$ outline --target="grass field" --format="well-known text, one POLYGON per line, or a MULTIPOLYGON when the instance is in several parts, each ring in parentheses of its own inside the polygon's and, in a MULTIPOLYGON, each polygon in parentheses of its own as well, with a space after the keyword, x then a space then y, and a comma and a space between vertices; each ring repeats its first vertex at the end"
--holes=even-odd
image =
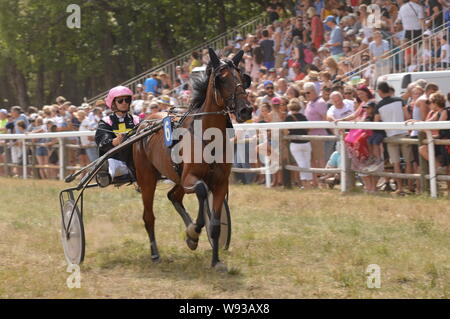
MULTIPOLYGON (((230 204, 233 222, 231 249, 221 254, 223 260, 228 266, 228 273, 218 273, 210 268, 211 248, 203 231, 197 252, 190 251, 184 243, 184 228, 181 220, 165 197, 170 185, 160 184, 155 205, 157 239, 162 259, 158 265, 150 261, 147 235, 143 226, 141 196, 130 187, 87 190, 85 199, 86 258, 81 267, 81 288, 69 289, 66 284, 68 273, 60 239, 60 220, 58 192, 67 185, 56 181, 28 181, 0 178, 0 298, 7 298, 450 298, 450 201, 443 199, 434 200, 426 197, 396 198, 358 194, 343 196, 337 190, 319 190, 309 191, 273 189, 269 190, 261 186, 232 186, 230 192, 230 204), (381 289, 368 289, 366 267, 375 263, 381 267, 381 289)), ((194 196, 188 196, 185 201, 192 215, 196 215, 194 196)))

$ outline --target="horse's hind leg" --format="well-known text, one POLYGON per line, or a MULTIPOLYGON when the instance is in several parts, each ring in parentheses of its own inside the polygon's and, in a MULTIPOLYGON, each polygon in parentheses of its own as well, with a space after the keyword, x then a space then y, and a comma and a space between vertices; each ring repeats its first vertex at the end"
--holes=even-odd
POLYGON ((169 200, 171 201, 179 215, 180 215, 184 222, 186 227, 188 227, 191 223, 192 225, 192 220, 190 216, 187 212, 182 202, 185 193, 183 189, 180 185, 176 185, 171 189, 167 195, 169 200))

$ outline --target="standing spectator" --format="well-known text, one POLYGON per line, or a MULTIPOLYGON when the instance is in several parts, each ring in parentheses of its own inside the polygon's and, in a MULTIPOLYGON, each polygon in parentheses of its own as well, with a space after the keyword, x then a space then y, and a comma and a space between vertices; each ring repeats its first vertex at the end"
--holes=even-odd
POLYGON ((136 91, 134 97, 133 95, 133 100, 145 100, 147 99, 147 95, 145 91, 144 90, 144 86, 140 83, 136 85, 136 91))
MULTIPOLYGON (((7 132, 6 126, 8 122, 8 113, 6 109, 0 109, 0 134, 6 134, 7 132)), ((5 145, 0 145, 0 169, 1 175, 5 174, 3 165, 2 165, 5 160, 6 149, 5 145)), ((4 143, 4 141, 0 139, 0 143, 4 143)))
MULTIPOLYGON (((401 21, 405 32, 405 42, 413 41, 413 43, 417 43, 420 39, 422 31, 425 27, 424 22, 424 8, 419 4, 419 0, 411 0, 408 2, 403 4, 400 8, 396 21, 401 21)), ((411 62, 414 54, 413 49, 409 48, 410 49, 405 50, 405 61, 408 66, 411 62)))
MULTIPOLYGON (((429 99, 430 103, 430 111, 425 121, 450 121, 450 109, 446 108, 446 103, 445 96, 440 93, 432 93, 429 99)), ((446 173, 450 175, 450 153, 449 146, 439 145, 435 145, 435 150, 436 162, 440 163, 442 167, 446 167, 446 173)), ((432 132, 434 138, 441 139, 450 139, 450 130, 440 130, 438 131, 432 132)), ((419 147, 420 155, 425 159, 429 161, 428 145, 423 145, 419 147)), ((450 195, 450 183, 447 181, 447 187, 448 195, 450 195)))
POLYGON ((342 94, 336 91, 331 93, 330 98, 332 105, 328 110, 327 112, 326 119, 329 121, 335 121, 346 117, 350 115, 354 112, 354 104, 352 101, 348 100, 344 100, 342 94))
MULTIPOLYGON (((308 101, 305 112, 305 115, 308 121, 326 121, 327 106, 326 102, 320 97, 316 89, 315 83, 308 82, 304 84, 304 90, 307 101, 308 101)), ((311 141, 312 151, 312 161, 311 165, 315 168, 323 168, 325 165, 325 145, 324 141, 314 140, 311 141)), ((309 129, 309 135, 328 135, 327 131, 324 129, 309 129)), ((314 186, 318 186, 317 176, 315 173, 314 180, 314 186)))
MULTIPOLYGON (((376 105, 375 116, 375 121, 390 122, 404 122, 407 116, 403 107, 403 103, 401 99, 396 97, 392 97, 391 88, 387 82, 379 82, 377 89, 379 96, 383 99, 376 105)), ((395 173, 401 173, 400 162, 400 150, 406 165, 406 173, 411 173, 412 169, 411 163, 413 159, 410 145, 403 144, 401 145, 390 143, 387 146, 390 162, 393 164, 395 173)), ((386 130, 387 137, 407 137, 407 130, 386 130)), ((403 193, 403 183, 402 179, 398 178, 396 179, 397 187, 395 194, 402 195, 403 193)))
MULTIPOLYGON (((90 160, 87 154, 87 150, 86 146, 89 146, 89 142, 88 137, 83 136, 81 137, 80 138, 80 146, 81 146, 78 151, 79 164, 83 167, 89 164, 90 160)), ((84 121, 84 125, 86 125, 86 119, 88 123, 90 121, 87 119, 85 111, 81 110, 77 112, 76 112, 75 116, 80 124, 78 128, 79 131, 86 130, 81 128, 81 125, 84 121)))
POLYGON ((374 39, 369 45, 369 49, 371 60, 375 65, 375 81, 379 76, 391 73, 390 72, 390 66, 389 59, 386 59, 389 51, 389 45, 388 41, 384 40, 380 31, 376 31, 374 34, 374 39))
POLYGON ((254 38, 251 43, 253 60, 252 63, 252 70, 250 74, 251 78, 257 81, 261 80, 260 73, 261 65, 262 67, 264 57, 262 48, 258 42, 259 41, 255 38, 254 38))
POLYGON ((450 46, 448 43, 447 39, 447 35, 442 35, 439 40, 440 40, 440 45, 441 45, 440 49, 441 53, 440 57, 436 58, 436 66, 438 69, 445 70, 450 66, 450 46))
MULTIPOLYGON (((320 14, 317 10, 317 7, 310 7, 307 12, 308 16, 311 20, 311 37, 313 44, 316 49, 318 49, 321 47, 323 40, 324 29, 323 28, 323 24, 320 18, 320 14)), ((324 3, 320 0, 319 0, 319 3, 324 3)))
POLYGON ((271 104, 274 97, 279 97, 279 95, 275 93, 274 83, 272 81, 268 80, 264 81, 264 89, 266 94, 261 98, 260 99, 261 103, 267 103, 271 104))
POLYGON ((303 72, 305 68, 306 64, 305 59, 305 48, 306 48, 302 41, 300 37, 296 36, 293 40, 292 44, 294 52, 294 58, 296 62, 300 64, 300 70, 303 72))
POLYGON ((333 82, 338 79, 337 78, 339 74, 340 71, 338 65, 336 61, 333 57, 329 57, 324 60, 325 69, 323 69, 331 75, 331 81, 333 81, 333 82))
POLYGON ((277 20, 279 19, 279 15, 277 12, 277 8, 276 1, 271 1, 273 2, 269 4, 266 10, 267 10, 269 16, 269 20, 271 24, 272 23, 277 20))
POLYGON ((193 72, 192 71, 194 68, 202 66, 203 63, 202 63, 200 55, 197 51, 193 51, 191 55, 191 60, 189 68, 189 72, 193 72))
MULTIPOLYGON (((85 147, 86 153, 90 163, 98 158, 98 150, 96 146, 95 141, 93 136, 81 136, 80 139, 80 143, 82 147, 85 147)), ((77 117, 81 123, 78 131, 95 131, 97 127, 97 123, 93 122, 86 116, 86 112, 82 111, 77 111, 77 117)))
POLYGON ((335 17, 333 16, 328 16, 324 21, 325 24, 330 28, 331 28, 330 40, 326 44, 325 46, 329 48, 332 56, 336 61, 341 57, 343 56, 343 43, 344 39, 342 31, 338 25, 336 24, 335 17))
MULTIPOLYGON (((22 165, 23 160, 23 156, 28 156, 22 152, 22 146, 23 140, 11 140, 11 153, 12 163, 15 164, 12 170, 13 177, 19 177, 19 171, 17 165, 22 165)), ((14 126, 14 130, 15 134, 24 134, 26 131, 28 121, 26 122, 21 118, 15 116, 14 126)), ((16 113, 16 111, 13 112, 16 113)), ((13 107, 16 108, 18 107, 13 107)))
MULTIPOLYGON (((36 146, 36 157, 38 164, 43 166, 49 164, 48 159, 49 161, 49 156, 48 147, 41 145, 36 146)), ((46 133, 47 131, 46 126, 43 122, 43 117, 38 117, 35 121, 35 128, 30 133, 46 133)), ((41 179, 45 179, 49 178, 48 168, 39 168, 39 175, 41 179)), ((42 138, 33 141, 40 144, 46 143, 50 140, 46 138, 42 138)))
POLYGON ((159 77, 161 81, 161 89, 164 90, 171 90, 172 88, 172 83, 168 74, 163 71, 160 71, 159 73, 159 77))
POLYGON ((244 54, 243 56, 245 68, 245 73, 250 75, 251 77, 253 61, 252 50, 251 45, 248 43, 246 43, 243 47, 244 54))
POLYGON ((278 96, 283 96, 286 92, 288 88, 288 84, 285 78, 279 78, 276 82, 276 94, 280 95, 278 96))
MULTIPOLYGON (((290 142, 289 147, 290 151, 296 162, 299 167, 302 168, 309 169, 311 166, 311 143, 306 140, 299 140, 290 142)), ((288 105, 288 109, 290 113, 285 120, 286 122, 307 121, 307 119, 304 115, 300 113, 301 107, 299 100, 292 100, 288 105)), ((310 188, 311 184, 310 184, 313 178, 312 173, 306 172, 299 172, 300 180, 304 188, 310 188)), ((288 129, 288 135, 308 135, 308 131, 305 129, 288 129)))
POLYGON ((62 96, 58 96, 55 101, 56 101, 57 105, 63 105, 66 101, 66 99, 62 96))
POLYGON ((271 114, 272 122, 279 122, 284 121, 284 117, 285 117, 281 110, 280 105, 281 107, 281 98, 277 97, 273 97, 271 101, 271 110, 272 108, 271 114))
POLYGON ((441 27, 443 23, 443 7, 440 0, 428 0, 428 7, 429 13, 430 19, 429 17, 427 28, 433 30, 438 27, 441 27))
POLYGON ((151 77, 146 79, 144 83, 146 93, 150 93, 154 95, 155 96, 159 95, 158 85, 158 81, 157 78, 158 74, 155 72, 151 74, 151 77))
POLYGON ((303 21, 302 17, 297 17, 297 20, 296 18, 295 23, 291 31, 291 37, 292 39, 296 37, 297 36, 303 39, 304 35, 304 30, 303 21))
POLYGON ((268 69, 274 68, 275 64, 274 49, 274 41, 270 39, 269 38, 269 31, 266 29, 262 31, 262 39, 260 42, 260 46, 262 50, 263 56, 263 65, 268 69))

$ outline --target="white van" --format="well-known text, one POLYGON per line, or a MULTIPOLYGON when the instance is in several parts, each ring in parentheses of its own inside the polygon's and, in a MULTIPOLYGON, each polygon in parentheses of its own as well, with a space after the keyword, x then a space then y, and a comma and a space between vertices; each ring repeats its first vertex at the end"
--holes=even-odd
POLYGON ((428 82, 433 82, 439 86, 439 91, 443 93, 446 97, 448 92, 450 92, 450 70, 444 71, 434 71, 416 72, 400 73, 383 75, 378 78, 375 87, 376 88, 378 82, 385 81, 395 89, 395 96, 400 96, 404 94, 409 84, 416 81, 420 79, 426 80, 428 82))

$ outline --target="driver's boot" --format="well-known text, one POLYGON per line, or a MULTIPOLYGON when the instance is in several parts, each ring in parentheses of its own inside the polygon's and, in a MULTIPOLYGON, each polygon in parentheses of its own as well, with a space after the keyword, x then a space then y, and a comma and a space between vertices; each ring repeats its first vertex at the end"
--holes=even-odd
POLYGON ((98 172, 96 176, 96 180, 100 187, 106 187, 112 183, 112 179, 109 173, 108 164, 107 160, 102 166, 98 172))

